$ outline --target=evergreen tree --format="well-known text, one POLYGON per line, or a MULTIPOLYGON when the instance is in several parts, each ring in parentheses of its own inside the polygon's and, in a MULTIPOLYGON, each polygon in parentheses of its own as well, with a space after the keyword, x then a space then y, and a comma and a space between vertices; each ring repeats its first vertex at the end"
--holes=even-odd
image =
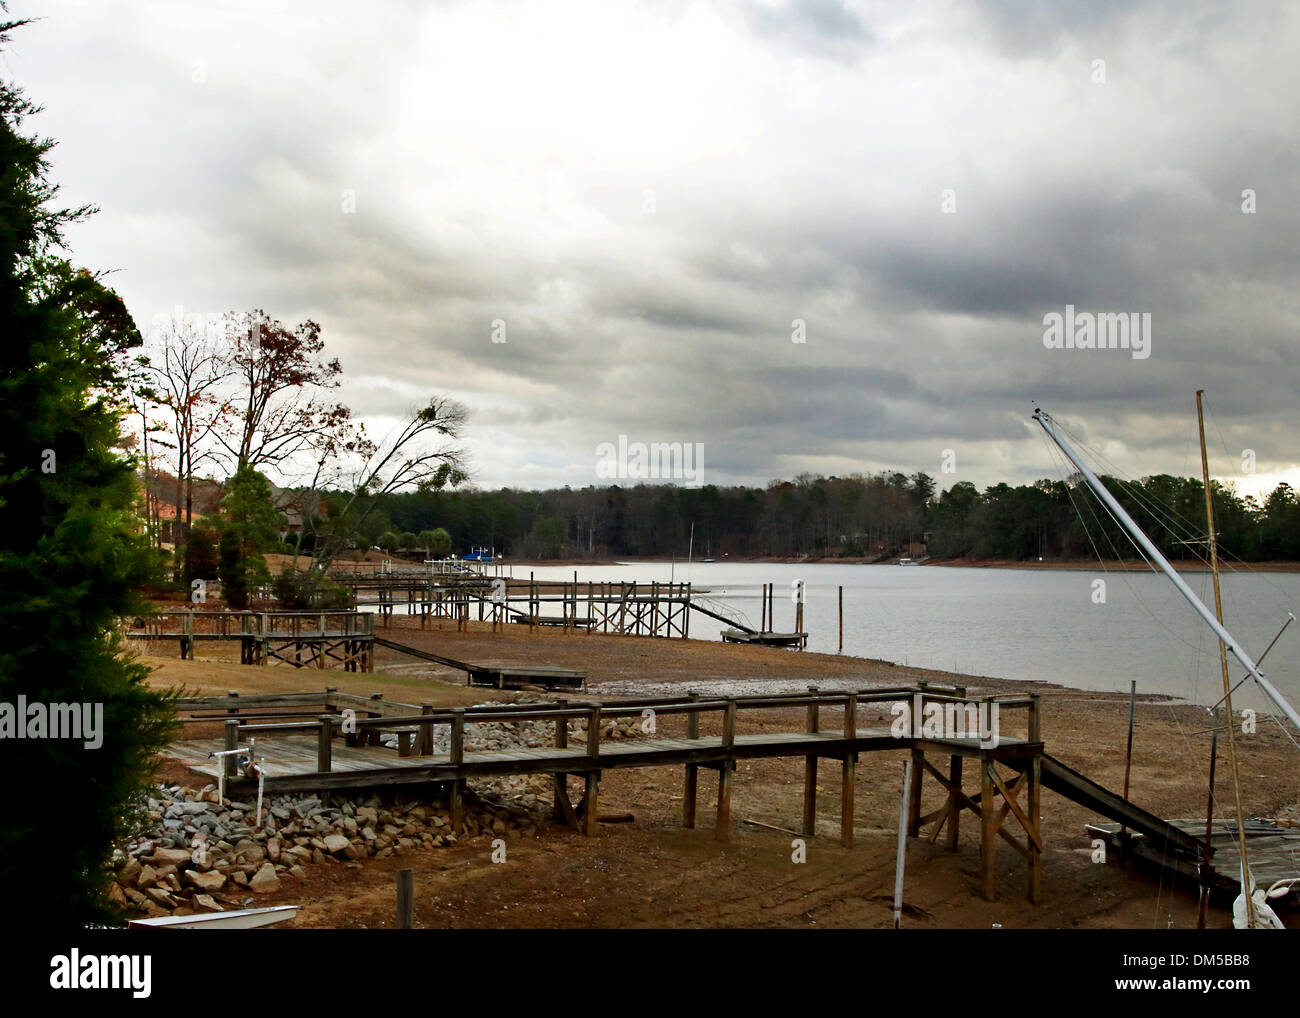
MULTIPOLYGON (((149 579, 155 563, 132 510, 138 493, 133 464, 118 452, 125 401, 124 353, 140 339, 120 299, 94 276, 51 254, 61 246, 61 227, 93 210, 52 208, 57 189, 50 181, 46 156, 53 142, 24 133, 24 120, 38 111, 15 85, 0 81, 0 405, 0 733, 12 737, 18 724, 33 735, 38 712, 17 710, 19 703, 89 705, 81 719, 99 738, 0 738, 0 898, 12 915, 61 926, 108 920, 116 913, 103 894, 112 845, 130 832, 134 807, 152 774, 155 755, 169 740, 172 722, 169 695, 147 686, 148 668, 125 653, 116 632, 117 617, 141 611, 135 588, 149 579), (53 805, 67 803, 75 823, 53 805)), ((0 44, 22 22, 0 21, 0 44)))

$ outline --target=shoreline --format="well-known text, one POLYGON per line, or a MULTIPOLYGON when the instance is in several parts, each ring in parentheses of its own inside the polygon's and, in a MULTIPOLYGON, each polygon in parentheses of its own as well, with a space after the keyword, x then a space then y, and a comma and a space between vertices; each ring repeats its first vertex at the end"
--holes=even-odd
MULTIPOLYGON (((499 560, 500 565, 551 568, 591 566, 610 567, 626 567, 640 565, 669 565, 778 564, 801 565, 813 564, 830 565, 898 565, 897 558, 881 560, 847 557, 770 557, 728 558, 706 563, 668 558, 623 558, 607 560, 499 560)), ((1027 561, 999 559, 959 559, 920 559, 915 565, 926 567, 1085 571, 1091 569, 1110 571, 1149 572, 1152 568, 1138 560, 1096 560, 1082 559, 1027 561)), ((1300 562, 1278 561, 1221 563, 1221 573, 1240 572, 1300 572, 1300 562)), ((1179 572, 1201 573, 1210 571, 1210 566, 1201 562, 1172 562, 1179 572)))

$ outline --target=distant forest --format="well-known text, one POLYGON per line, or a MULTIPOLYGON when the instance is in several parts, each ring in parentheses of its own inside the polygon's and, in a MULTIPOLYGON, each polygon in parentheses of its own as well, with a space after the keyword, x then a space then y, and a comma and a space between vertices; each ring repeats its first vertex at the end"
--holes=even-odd
MULTIPOLYGON (((436 528, 446 529, 458 554, 481 546, 512 558, 686 557, 694 526, 694 557, 844 557, 882 559, 901 554, 1006 560, 1136 558, 1134 548, 1081 478, 1012 487, 1004 483, 981 490, 967 481, 940 492, 927 474, 883 473, 842 477, 805 475, 764 487, 679 487, 666 484, 547 490, 430 490, 383 495, 366 521, 362 535, 373 545, 411 547, 410 535, 436 528)), ((1171 559, 1195 559, 1206 555, 1203 487, 1200 480, 1159 475, 1132 482, 1102 478, 1116 498, 1171 559)), ((1245 560, 1300 560, 1300 502, 1291 487, 1280 484, 1263 503, 1213 483, 1216 524, 1224 554, 1245 560)))

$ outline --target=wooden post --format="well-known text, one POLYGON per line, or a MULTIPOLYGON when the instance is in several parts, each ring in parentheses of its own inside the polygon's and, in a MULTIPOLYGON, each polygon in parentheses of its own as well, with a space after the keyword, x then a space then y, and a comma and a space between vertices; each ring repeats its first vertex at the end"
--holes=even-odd
MULTIPOLYGON (((724 843, 729 840, 730 830, 730 802, 734 759, 729 755, 719 763, 719 787, 715 827, 715 839, 724 843)), ((723 745, 730 751, 734 746, 736 719, 736 699, 728 696, 723 728, 723 745)))
MULTIPOLYGON (((588 770, 584 776, 584 817, 583 832, 585 836, 592 837, 597 833, 597 815, 599 770, 588 770)), ((601 707, 596 706, 589 709, 588 718, 587 757, 593 764, 599 756, 601 717, 601 707)))
MULTIPOLYGON (((559 772, 554 775, 554 791, 553 818, 557 821, 562 821, 566 819, 566 814, 563 808, 563 802, 567 802, 567 773, 559 772)), ((568 717, 556 719, 555 748, 564 749, 568 747, 568 717)), ((568 709, 568 698, 561 698, 556 701, 561 709, 568 709)))
POLYGON ((414 892, 413 871, 408 868, 398 869, 397 876, 397 929, 411 929, 413 925, 414 899, 414 892))
MULTIPOLYGON (((360 740, 362 745, 380 746, 382 744, 379 730, 375 727, 370 727, 365 730, 366 732, 365 736, 360 740)), ((379 701, 383 699, 383 693, 373 693, 369 695, 369 699, 373 701, 379 701)), ((367 711, 367 717, 383 717, 382 711, 367 711)))
POLYGON ((837 652, 842 654, 843 650, 843 586, 841 585, 838 590, 839 635, 838 648, 837 652))
POLYGON ((995 900, 995 879, 996 845, 998 814, 994 802, 995 785, 992 776, 993 761, 981 758, 981 788, 980 809, 982 830, 981 837, 981 856, 982 890, 983 897, 989 901, 995 900))
MULTIPOLYGON (((686 829, 693 829, 696 825, 696 815, 698 788, 698 764, 688 763, 685 767, 685 780, 683 800, 683 822, 686 829)), ((693 710, 687 714, 687 739, 699 739, 699 721, 698 712, 693 710)), ((689 694, 691 701, 698 701, 700 698, 698 693, 692 690, 689 694)))
MULTIPOLYGON (((238 745, 238 733, 240 723, 238 719, 227 719, 225 723, 225 740, 224 749, 228 751, 236 749, 238 745)), ((232 754, 222 758, 225 776, 229 779, 236 776, 236 756, 232 754)))
POLYGON ((321 713, 318 717, 319 726, 318 731, 318 751, 317 770, 321 773, 329 773, 332 769, 332 736, 333 732, 331 715, 321 713))
MULTIPOLYGON (((802 832, 805 836, 815 836, 818 757, 814 754, 805 757, 805 775, 803 809, 802 832)), ((807 723, 809 733, 817 733, 819 725, 819 708, 815 702, 807 706, 807 723)), ((808 686, 809 692, 814 695, 818 692, 818 687, 808 686)))
POLYGON ((923 779, 923 764, 924 754, 922 750, 914 748, 910 751, 911 763, 911 785, 909 797, 908 831, 909 837, 916 837, 920 836, 921 798, 923 779))
MULTIPOLYGON (((433 723, 420 724, 416 744, 416 754, 422 756, 433 755, 433 723)), ((434 705, 430 702, 421 702, 421 716, 427 716, 434 713, 434 705)))
MULTIPOLYGON (((796 633, 803 633, 804 607, 806 592, 806 586, 804 582, 800 580, 797 596, 795 616, 795 624, 794 629, 796 633)), ((803 647, 802 639, 799 646, 802 651, 803 647)))
MULTIPOLYGON (((1041 752, 1036 749, 1032 758, 1028 779, 1026 811, 1031 827, 1028 843, 1029 854, 1028 858, 1029 878, 1028 897, 1031 903, 1037 904, 1041 900, 1042 854, 1037 841, 1040 835, 1041 821, 1041 752)), ((1040 719, 1040 694, 1034 693, 1030 695, 1031 704, 1029 712, 1028 733, 1029 741, 1035 743, 1041 742, 1040 719)))
POLYGON ((450 796, 451 800, 450 804, 451 824, 453 833, 460 833, 463 823, 463 800, 464 780, 459 776, 460 768, 464 761, 464 742, 465 708, 456 706, 453 710, 450 745, 450 762, 457 767, 457 776, 451 783, 450 796))
POLYGON ((948 850, 955 853, 958 849, 959 827, 962 808, 961 801, 957 794, 961 790, 963 766, 963 757, 954 753, 950 758, 949 778, 951 786, 948 799, 948 850))
POLYGON ((842 763, 841 786, 841 844, 845 847, 852 847, 854 838, 855 778, 856 755, 852 747, 856 737, 856 717, 857 695, 850 692, 845 706, 844 729, 844 736, 848 743, 842 763))

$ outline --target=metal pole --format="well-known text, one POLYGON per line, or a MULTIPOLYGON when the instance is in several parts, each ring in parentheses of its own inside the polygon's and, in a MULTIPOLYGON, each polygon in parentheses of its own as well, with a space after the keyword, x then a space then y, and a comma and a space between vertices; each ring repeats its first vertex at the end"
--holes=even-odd
MULTIPOLYGON (((1135 708, 1136 680, 1131 680, 1130 701, 1126 755, 1123 789, 1123 799, 1128 802, 1129 794, 1134 728, 1135 708)), ((1125 825, 1121 825, 1119 836, 1122 855, 1127 857, 1128 840, 1128 833, 1125 825)))
POLYGON ((901 923, 905 858, 907 831, 907 811, 909 800, 912 761, 909 757, 904 763, 898 830, 894 895, 894 928, 899 930, 901 923))
POLYGON ((1053 421, 1043 410, 1036 410, 1033 416, 1084 477, 1098 496, 1130 534, 1165 573, 1184 597, 1201 616, 1256 681, 1265 694, 1293 724, 1300 728, 1300 714, 1262 674, 1250 656, 1219 622, 1211 611, 1195 594, 1188 585, 1100 481, 1057 432, 1053 421))
POLYGON ((1211 865, 1211 839, 1213 831, 1215 774, 1217 758, 1217 740, 1219 721, 1217 708, 1213 715, 1212 744, 1209 771, 1209 787, 1207 799, 1207 810, 1205 840, 1199 876, 1201 883, 1198 910, 1197 929, 1204 929, 1206 924, 1206 914, 1210 890, 1209 879, 1209 869, 1211 865))
MULTIPOLYGON (((1228 661, 1225 644, 1220 639, 1219 648, 1222 683, 1224 691, 1228 761, 1232 778, 1236 808, 1242 873, 1242 891, 1245 901, 1248 927, 1253 928, 1255 924, 1252 890, 1253 884, 1249 876, 1249 865, 1247 857, 1247 838, 1240 792, 1240 784, 1233 732, 1233 715, 1228 661)), ((1204 434, 1202 398, 1203 390, 1197 390, 1196 398, 1208 536, 1211 561, 1216 620, 1222 623, 1222 604, 1218 570, 1217 537, 1214 520, 1211 483, 1204 434)))

